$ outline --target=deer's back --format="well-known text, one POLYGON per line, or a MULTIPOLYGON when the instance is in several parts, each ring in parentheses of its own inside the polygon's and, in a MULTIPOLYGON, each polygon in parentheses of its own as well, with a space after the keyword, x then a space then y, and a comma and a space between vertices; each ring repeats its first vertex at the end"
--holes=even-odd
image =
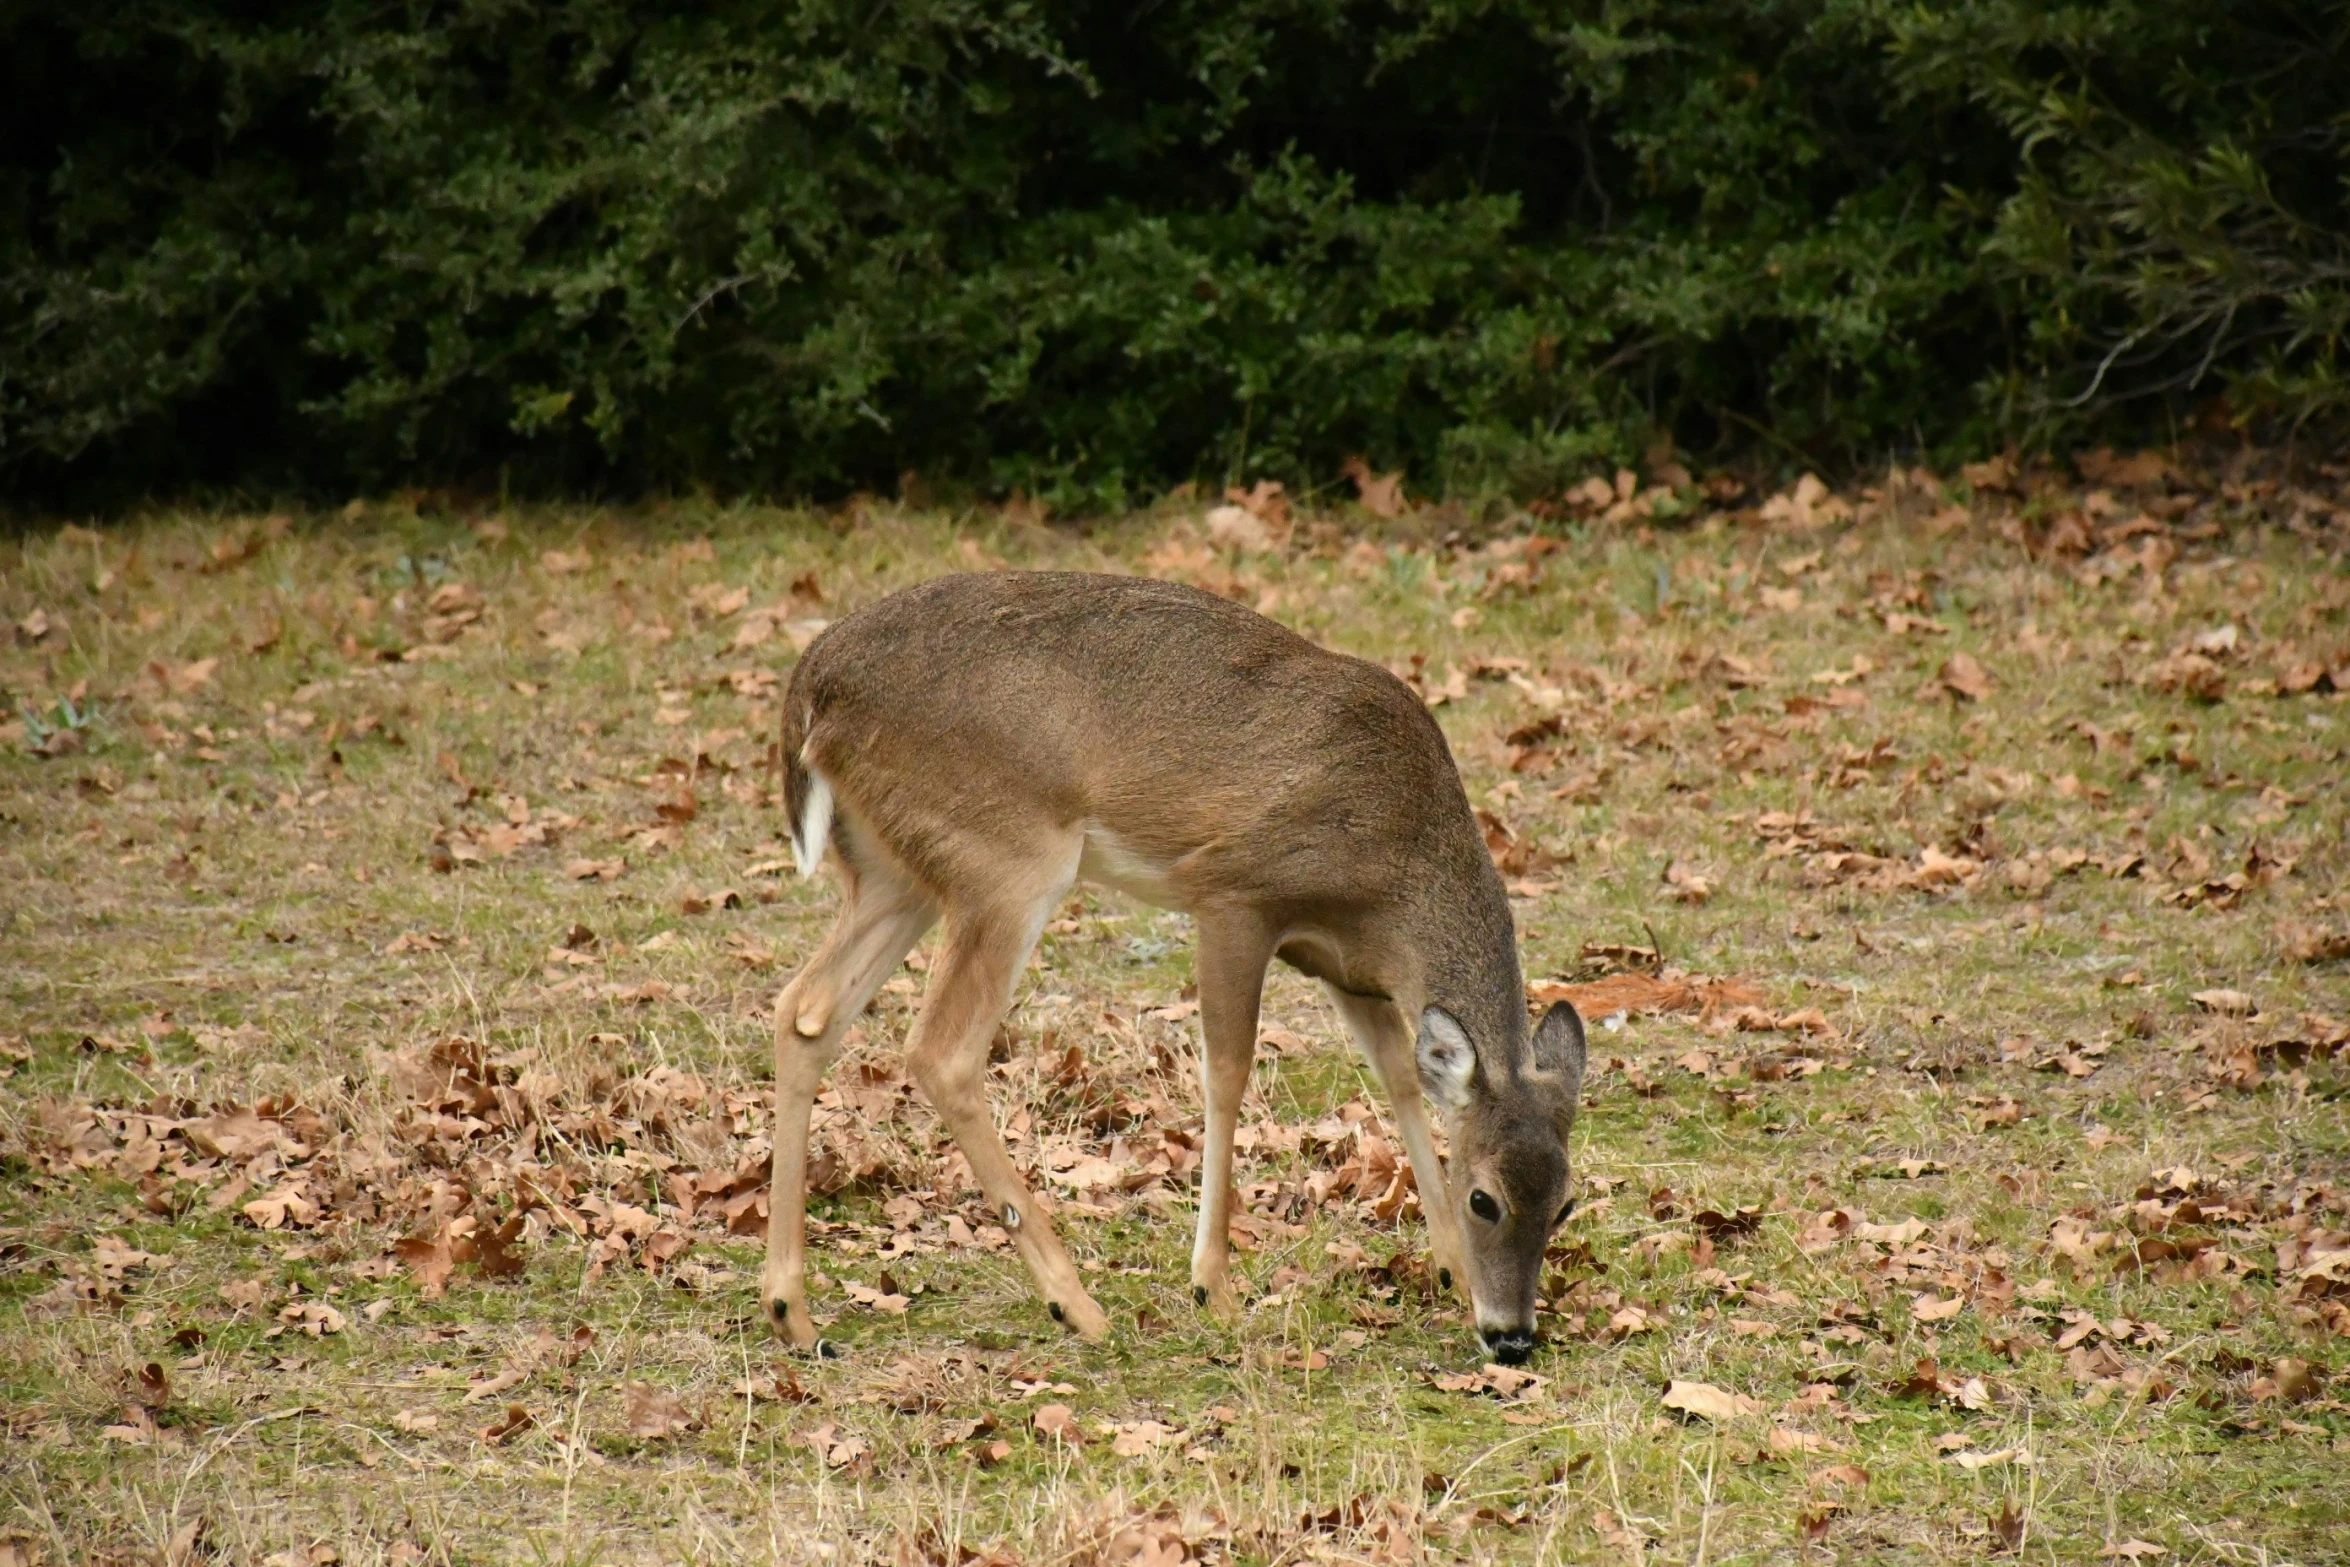
POLYGON ((849 615, 813 644, 793 676, 787 730, 804 736, 806 764, 910 867, 949 879, 971 858, 1050 829, 1082 828, 1093 842, 1189 883, 1274 897, 1369 897, 1399 876, 1426 875, 1431 858, 1489 867, 1442 735, 1420 700, 1386 669, 1325 650, 1243 607, 1177 583, 1073 573, 1012 573, 937 578, 849 615))

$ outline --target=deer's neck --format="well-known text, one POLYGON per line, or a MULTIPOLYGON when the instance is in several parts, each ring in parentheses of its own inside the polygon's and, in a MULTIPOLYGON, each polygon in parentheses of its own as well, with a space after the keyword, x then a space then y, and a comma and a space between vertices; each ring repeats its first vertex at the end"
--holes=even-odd
POLYGON ((1426 985, 1425 1005, 1439 1006, 1457 1020, 1475 1043, 1489 1073, 1503 1079, 1515 1077, 1525 1063, 1529 1037, 1523 979, 1517 951, 1514 924, 1501 880, 1479 853, 1480 876, 1465 877, 1464 895, 1425 912, 1420 939, 1426 985))

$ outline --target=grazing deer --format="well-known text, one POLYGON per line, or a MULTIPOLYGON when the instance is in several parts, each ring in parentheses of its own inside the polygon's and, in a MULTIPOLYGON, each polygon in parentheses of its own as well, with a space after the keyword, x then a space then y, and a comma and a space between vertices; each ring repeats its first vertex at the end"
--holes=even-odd
POLYGON ((803 1290, 806 1147, 812 1100, 851 1023, 932 923, 945 925, 906 1050, 908 1069, 950 1131, 1057 1320, 1093 1339, 1109 1326, 996 1132, 985 1092, 989 1044, 1042 927, 1076 881, 1090 880, 1194 918, 1206 1138, 1191 1276, 1195 1299, 1225 1315, 1238 1308, 1227 1273, 1235 1122, 1253 1061, 1264 972, 1274 957, 1323 982, 1384 1087, 1416 1177, 1442 1286, 1464 1279, 1487 1351, 1512 1364, 1532 1353, 1537 1279, 1549 1236, 1572 1208, 1567 1143, 1585 1064, 1584 1030, 1571 1005, 1554 1005, 1531 1032, 1507 900, 1438 727, 1418 697, 1382 667, 1327 651, 1235 603, 1165 581, 1068 573, 947 576, 886 597, 820 634, 792 673, 781 730, 786 800, 801 874, 830 858, 846 896, 837 926, 777 1000, 774 1162, 763 1306, 777 1332, 804 1349, 817 1341, 803 1290), (1437 1158, 1423 1098, 1450 1116, 1452 1179, 1437 1158))

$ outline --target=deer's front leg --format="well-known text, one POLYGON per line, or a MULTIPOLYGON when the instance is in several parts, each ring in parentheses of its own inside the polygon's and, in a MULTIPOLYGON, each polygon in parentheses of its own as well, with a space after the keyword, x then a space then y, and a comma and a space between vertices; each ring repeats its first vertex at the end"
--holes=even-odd
POLYGON ((1194 1300, 1221 1317, 1237 1316, 1240 1304, 1229 1280, 1230 1223, 1233 1204, 1233 1147, 1238 1115, 1252 1068, 1268 947, 1249 919, 1201 917, 1195 969, 1203 1037, 1204 1146, 1201 1167, 1200 1205, 1191 1272, 1194 1300))
POLYGON ((1329 992, 1382 1085, 1413 1172, 1429 1234, 1430 1251, 1439 1286, 1448 1291, 1456 1287, 1466 1294, 1468 1281, 1458 1214, 1454 1209, 1429 1121, 1415 1054, 1415 1030, 1395 1003, 1384 998, 1356 996, 1329 986, 1329 992))
POLYGON ((1442 1161, 1436 1151, 1424 1100, 1415 1076, 1406 1078, 1402 1092, 1390 1091, 1391 1107, 1413 1171, 1429 1233, 1431 1255, 1440 1289, 1451 1290, 1457 1286, 1466 1295, 1468 1280, 1458 1214, 1454 1209, 1442 1161))

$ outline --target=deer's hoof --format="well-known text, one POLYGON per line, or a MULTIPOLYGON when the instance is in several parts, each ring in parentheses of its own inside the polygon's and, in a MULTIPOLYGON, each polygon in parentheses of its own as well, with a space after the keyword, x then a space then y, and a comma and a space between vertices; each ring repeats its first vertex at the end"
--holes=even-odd
POLYGON ((774 1335, 792 1347, 804 1351, 815 1347, 818 1342, 814 1324, 804 1305, 794 1309, 787 1300, 777 1297, 763 1303, 767 1322, 774 1335))
POLYGON ((1055 1320, 1088 1341, 1098 1341, 1107 1337, 1110 1324, 1106 1316, 1089 1297, 1080 1292, 1073 1299, 1048 1301, 1048 1309, 1055 1320))
POLYGON ((1192 1291, 1195 1303, 1210 1314, 1222 1320, 1229 1321, 1237 1319, 1241 1315, 1240 1301, 1228 1280, 1215 1282, 1195 1282, 1192 1291))

